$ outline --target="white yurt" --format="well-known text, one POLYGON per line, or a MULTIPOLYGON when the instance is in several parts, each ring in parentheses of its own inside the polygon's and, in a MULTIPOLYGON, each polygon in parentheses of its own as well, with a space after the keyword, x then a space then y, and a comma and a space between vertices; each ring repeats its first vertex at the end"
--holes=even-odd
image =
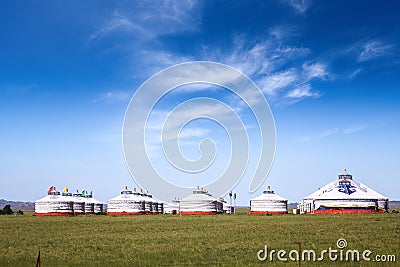
POLYGON ((337 179, 326 185, 315 192, 304 198, 298 206, 300 213, 316 213, 314 214, 323 213, 335 214, 350 213, 369 213, 388 212, 388 199, 365 185, 353 179, 353 177, 345 168, 343 174, 339 174, 337 179))
POLYGON ((94 204, 92 200, 91 195, 90 196, 86 190, 82 191, 82 196, 85 202, 85 214, 93 214, 94 212, 94 204))
MULTIPOLYGON (((140 195, 142 197, 145 204, 145 214, 152 214, 153 212, 153 205, 156 204, 154 205, 158 204, 154 202, 151 195, 142 192, 144 191, 141 188, 139 196, 140 195)), ((156 212, 158 207, 156 207, 156 212)))
POLYGON ((224 198, 221 197, 219 200, 223 205, 223 213, 230 214, 234 213, 233 206, 225 201, 224 198))
POLYGON ((223 204, 217 199, 213 198, 211 194, 209 194, 206 190, 198 188, 198 189, 193 191, 193 194, 184 198, 180 202, 180 207, 179 214, 194 214, 203 215, 214 214, 218 214, 223 212, 223 204))
POLYGON ((164 213, 167 214, 177 214, 179 213, 180 205, 180 200, 175 198, 175 199, 168 203, 164 205, 164 213))
POLYGON ((127 185, 124 190, 123 189, 119 195, 109 200, 107 204, 107 215, 126 215, 141 214, 145 213, 145 200, 134 188, 134 192, 128 189, 127 185))
POLYGON ((103 203, 100 201, 94 198, 93 197, 92 190, 89 194, 88 191, 83 191, 82 194, 83 194, 83 198, 85 202, 85 213, 88 214, 97 214, 102 212, 103 210, 103 203))
POLYGON ((153 212, 157 213, 158 214, 163 214, 164 212, 164 202, 155 197, 150 195, 152 197, 153 201, 153 212), (156 208, 155 210, 155 207, 154 203, 155 203, 157 203, 156 208))
POLYGON ((48 191, 48 195, 36 201, 35 202, 35 216, 66 216, 74 214, 73 208, 74 202, 72 196, 65 196, 61 195, 59 191, 57 191, 55 186, 51 186, 48 191))
POLYGON ((72 194, 74 203, 73 206, 74 214, 76 215, 80 215, 85 214, 85 199, 83 198, 81 192, 80 194, 78 190, 76 190, 76 193, 72 194))
POLYGON ((250 201, 250 214, 288 214, 287 205, 288 200, 278 195, 268 186, 268 190, 264 191, 261 195, 251 200, 250 201))
POLYGON ((164 212, 163 207, 163 202, 155 198, 150 194, 148 192, 142 194, 142 197, 144 197, 145 203, 145 213, 148 214, 161 214, 164 212))

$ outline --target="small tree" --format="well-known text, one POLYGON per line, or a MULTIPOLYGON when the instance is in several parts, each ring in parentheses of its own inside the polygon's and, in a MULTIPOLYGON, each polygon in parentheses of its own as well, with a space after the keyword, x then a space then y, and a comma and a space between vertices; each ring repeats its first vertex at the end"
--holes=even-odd
POLYGON ((2 211, 1 213, 4 215, 10 215, 14 213, 11 208, 10 205, 5 205, 5 206, 2 211))

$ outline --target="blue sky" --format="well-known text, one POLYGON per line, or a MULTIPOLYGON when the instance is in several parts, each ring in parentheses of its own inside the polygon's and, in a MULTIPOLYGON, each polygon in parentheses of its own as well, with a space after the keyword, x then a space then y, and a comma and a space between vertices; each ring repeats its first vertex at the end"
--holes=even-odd
MULTIPOLYGON (((400 157, 400 143, 398 139, 400 127, 400 49, 400 25, 397 12, 400 6, 397 1, 307 1, 282 0, 275 1, 109 1, 104 6, 92 1, 79 2, 73 1, 5 1, 0 10, 0 95, 0 198, 32 201, 41 197, 51 185, 93 190, 94 196, 103 201, 116 195, 124 185, 134 186, 124 161, 121 138, 124 115, 129 102, 136 89, 153 74, 173 64, 196 60, 210 60, 233 66, 254 80, 263 92, 269 103, 275 119, 277 137, 275 161, 263 187, 251 196, 247 191, 249 179, 243 179, 236 189, 239 204, 247 204, 249 199, 256 196, 269 184, 281 195, 295 202, 334 179, 346 167, 357 179, 391 199, 400 199, 398 162, 400 157)), ((192 143, 215 132, 217 143, 224 140, 224 132, 201 121, 186 130, 192 143)), ((167 107, 172 108, 178 100, 203 95, 206 91, 192 93, 190 89, 179 98, 166 97, 158 115, 167 107)), ((182 150, 189 157, 194 156, 188 146, 182 150)), ((251 124, 252 120, 245 111, 242 118, 251 124)), ((226 98, 223 92, 215 95, 220 99, 226 98)), ((221 151, 230 150, 224 143, 221 151)))

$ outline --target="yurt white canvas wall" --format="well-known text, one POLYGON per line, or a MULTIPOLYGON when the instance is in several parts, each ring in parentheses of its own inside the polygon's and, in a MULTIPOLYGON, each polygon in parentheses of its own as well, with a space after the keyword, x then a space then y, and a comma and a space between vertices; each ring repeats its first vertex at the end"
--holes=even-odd
POLYGON ((223 213, 230 214, 234 213, 233 206, 225 201, 223 198, 220 198, 219 200, 223 205, 223 213))
POLYGON ((88 214, 97 214, 102 212, 103 210, 103 203, 100 201, 94 198, 93 197, 92 192, 88 193, 87 191, 83 191, 82 194, 83 194, 83 198, 85 202, 85 213, 88 214))
POLYGON ((48 191, 48 195, 36 201, 35 202, 35 216, 68 216, 74 214, 73 209, 74 202, 72 196, 63 196, 59 193, 53 185, 48 191))
POLYGON ((163 214, 164 212, 164 202, 152 196, 153 202, 153 213, 163 214), (154 203, 157 203, 156 208, 157 208, 155 212, 155 207, 154 203))
POLYGON ((193 190, 193 194, 184 198, 180 202, 180 214, 197 214, 201 215, 216 214, 223 212, 223 203, 218 200, 212 197, 206 190, 199 189, 194 191, 193 190))
POLYGON ((175 199, 170 202, 164 205, 164 213, 169 214, 177 214, 179 213, 180 205, 180 200, 175 199))
POLYGON ((276 194, 275 193, 274 191, 270 190, 270 188, 268 185, 268 190, 264 191, 261 195, 251 200, 250 201, 250 214, 284 214, 288 213, 287 206, 287 199, 284 198, 276 194))
POLYGON ((126 187, 121 191, 120 195, 117 196, 109 200, 107 204, 107 215, 128 215, 141 214, 145 213, 145 203, 143 198, 138 192, 133 192, 126 187))
POLYGON ((145 199, 145 210, 146 214, 150 214, 148 213, 155 214, 162 214, 164 211, 163 206, 163 202, 155 198, 150 194, 148 193, 146 193, 142 195, 145 199))
POLYGON ((338 179, 326 185, 310 195, 304 198, 298 207, 300 209, 300 213, 331 213, 335 214, 350 213, 369 213, 388 212, 388 199, 365 185, 353 179, 352 175, 345 170, 343 174, 338 175, 338 179))
POLYGON ((83 199, 81 192, 80 194, 78 190, 73 194, 73 198, 74 202, 73 206, 74 214, 76 215, 80 215, 85 214, 85 202, 84 197, 83 199))
POLYGON ((92 197, 92 201, 94 205, 94 212, 95 214, 102 213, 103 211, 103 203, 100 201, 92 197))

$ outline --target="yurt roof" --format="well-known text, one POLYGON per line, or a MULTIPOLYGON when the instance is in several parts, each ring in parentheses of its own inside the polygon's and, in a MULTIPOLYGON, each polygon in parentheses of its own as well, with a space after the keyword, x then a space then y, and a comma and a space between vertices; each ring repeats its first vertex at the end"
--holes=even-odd
POLYGON ((318 190, 303 199, 388 199, 367 186, 353 179, 351 175, 350 176, 345 169, 345 173, 339 175, 339 179, 334 180, 318 190), (342 179, 346 177, 348 179, 342 179))
POLYGON ((201 190, 195 190, 192 195, 190 195, 182 199, 181 202, 198 201, 217 201, 217 199, 213 198, 207 191, 201 190))
POLYGON ((70 196, 56 195, 48 195, 36 201, 37 202, 50 202, 54 201, 61 202, 73 202, 74 200, 74 198, 70 196))
POLYGON ((68 192, 68 188, 65 187, 63 190, 63 193, 57 191, 55 186, 51 186, 48 190, 46 196, 40 199, 35 201, 36 202, 70 202, 74 201, 74 198, 73 198, 71 193, 68 192))
POLYGON ((288 200, 276 194, 275 193, 274 191, 270 190, 266 190, 259 196, 251 200, 252 201, 256 200, 257 201, 265 200, 266 201, 286 201, 288 200))
POLYGON ((87 202, 97 204, 103 204, 102 202, 92 197, 87 197, 83 198, 85 202, 87 202))
POLYGON ((121 191, 121 193, 115 197, 109 200, 123 200, 132 199, 143 201, 145 201, 145 197, 141 196, 141 193, 134 191, 129 190, 126 186, 125 189, 121 191))

